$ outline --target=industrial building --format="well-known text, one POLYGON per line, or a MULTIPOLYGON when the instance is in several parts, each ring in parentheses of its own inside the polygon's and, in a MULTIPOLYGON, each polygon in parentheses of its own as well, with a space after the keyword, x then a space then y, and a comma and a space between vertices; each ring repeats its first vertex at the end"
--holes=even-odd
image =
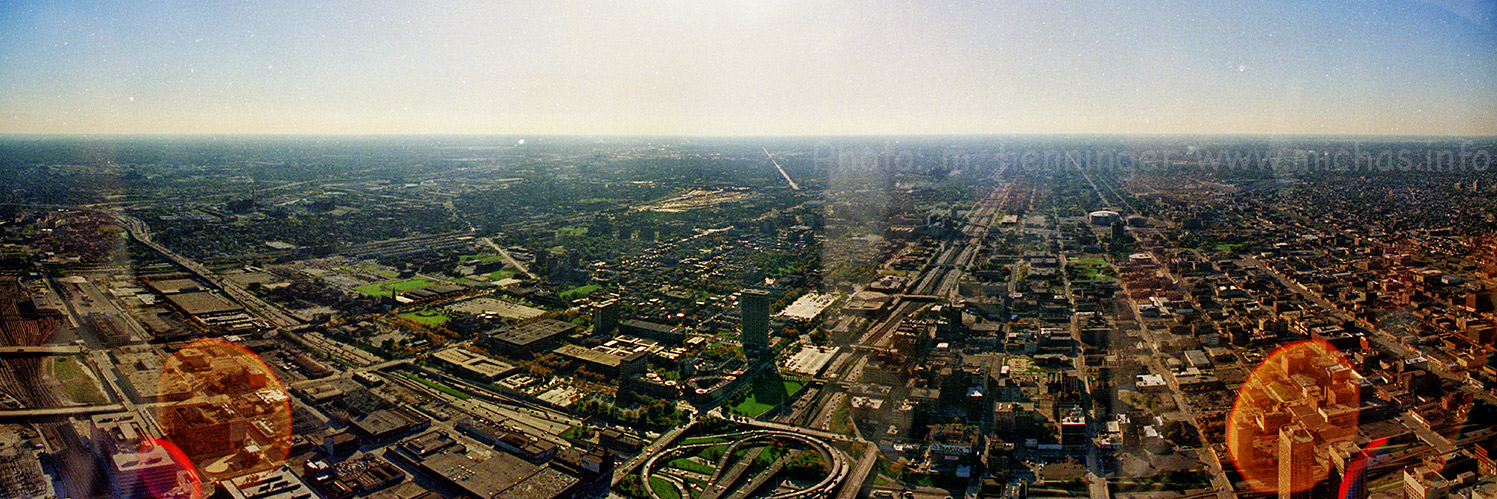
POLYGON ((271 472, 251 474, 224 481, 219 484, 225 494, 232 499, 304 499, 316 496, 308 485, 287 468, 283 467, 271 472))
POLYGON ((468 495, 485 498, 497 497, 527 499, 548 499, 573 496, 582 483, 579 479, 546 465, 534 464, 509 453, 500 452, 485 460, 477 461, 466 456, 468 447, 453 435, 443 430, 434 430, 405 440, 396 446, 396 451, 390 454, 411 464, 428 476, 468 495))
POLYGON ((628 320, 619 324, 619 331, 624 334, 643 337, 674 344, 679 344, 685 340, 685 328, 638 320, 628 320))
POLYGON ((627 353, 622 351, 591 348, 568 344, 555 349, 554 353, 573 361, 580 363, 581 367, 593 372, 612 377, 623 377, 643 373, 646 353, 642 352, 627 353))
POLYGON ((485 380, 495 380, 516 372, 517 368, 510 364, 455 346, 437 352, 433 357, 454 367, 465 375, 485 380))
POLYGON ((555 344, 557 339, 574 331, 578 326, 569 322, 546 319, 504 328, 485 334, 484 339, 490 345, 502 351, 509 353, 532 352, 543 350, 555 344))

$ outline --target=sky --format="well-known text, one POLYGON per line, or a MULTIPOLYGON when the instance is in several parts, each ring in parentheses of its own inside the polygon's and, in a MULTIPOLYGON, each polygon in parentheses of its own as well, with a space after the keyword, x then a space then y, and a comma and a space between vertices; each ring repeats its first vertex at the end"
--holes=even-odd
POLYGON ((1167 134, 1497 135, 1497 1, 1437 0, 1148 2, 659 0, 386 2, 364 1, 149 2, 74 0, 27 2, 0 0, 0 134, 451 134, 680 135, 1167 134))

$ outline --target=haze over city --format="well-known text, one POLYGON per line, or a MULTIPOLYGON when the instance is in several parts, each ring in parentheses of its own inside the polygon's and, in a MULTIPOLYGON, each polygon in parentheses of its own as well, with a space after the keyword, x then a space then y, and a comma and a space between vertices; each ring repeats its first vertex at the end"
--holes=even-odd
POLYGON ((130 499, 1398 499, 1497 498, 1497 1, 1153 2, 1149 3, 746 1, 345 3, 333 7, 305 2, 0 2, 0 497, 130 499))
POLYGON ((1115 3, 774 1, 675 2, 371 3, 331 6, 313 2, 35 2, 6 4, 0 23, 0 134, 507 134, 654 135, 1177 134, 1492 135, 1497 130, 1497 8, 1490 1, 1374 2, 1115 3))

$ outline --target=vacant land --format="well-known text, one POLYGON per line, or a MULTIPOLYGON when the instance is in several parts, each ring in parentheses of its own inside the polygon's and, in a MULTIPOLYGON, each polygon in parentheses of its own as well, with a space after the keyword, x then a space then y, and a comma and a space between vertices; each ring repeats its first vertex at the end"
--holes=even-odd
POLYGON ((53 362, 52 369, 54 375, 61 385, 63 391, 72 401, 83 404, 102 404, 107 402, 95 381, 91 376, 84 372, 84 368, 76 360, 69 358, 55 358, 53 362))
POLYGON ((459 257, 461 262, 466 263, 487 263, 495 261, 503 260, 503 256, 495 254, 471 254, 467 255, 463 255, 459 257))
POLYGON ((367 295, 376 296, 386 296, 393 291, 397 293, 401 293, 412 290, 437 285, 441 283, 418 277, 374 283, 356 287, 355 290, 367 295))

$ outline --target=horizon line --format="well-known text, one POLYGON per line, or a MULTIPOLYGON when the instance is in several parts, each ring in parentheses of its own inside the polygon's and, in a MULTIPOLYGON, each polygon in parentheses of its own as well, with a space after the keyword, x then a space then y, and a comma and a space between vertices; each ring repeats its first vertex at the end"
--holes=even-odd
POLYGON ((740 134, 704 135, 684 134, 595 134, 541 133, 529 134, 508 132, 500 133, 419 132, 383 133, 82 133, 23 132, 2 132, 0 139, 29 138, 77 138, 81 139, 134 138, 201 138, 205 139, 234 138, 456 138, 616 138, 639 139, 805 139, 914 138, 1330 138, 1429 139, 1497 139, 1497 134, 1484 135, 1462 134, 1385 134, 1363 133, 1303 133, 1269 132, 1222 133, 1210 132, 1162 133, 1145 132, 1133 133, 1099 132, 945 133, 920 133, 898 134, 879 133, 861 134, 740 134))

